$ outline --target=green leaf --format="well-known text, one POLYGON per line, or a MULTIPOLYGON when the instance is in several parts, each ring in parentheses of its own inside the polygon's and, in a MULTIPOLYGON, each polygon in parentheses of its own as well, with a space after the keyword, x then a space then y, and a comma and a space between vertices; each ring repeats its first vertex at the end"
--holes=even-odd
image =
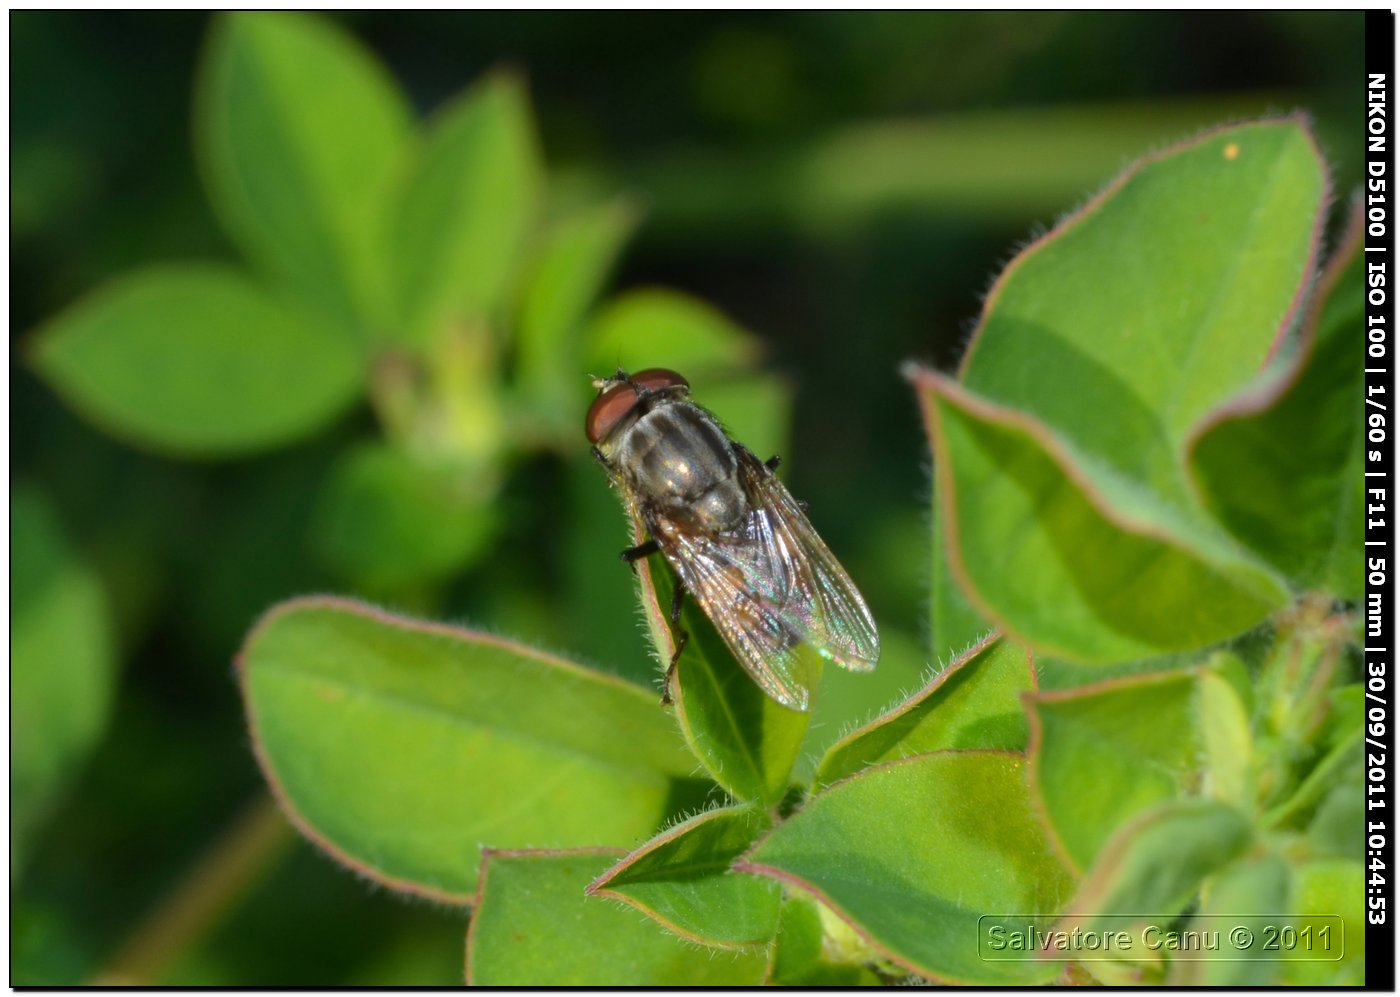
POLYGON ((496 527, 495 494, 479 469, 424 457, 372 442, 345 453, 330 475, 312 523, 312 546, 329 569, 368 592, 392 592, 414 584, 435 581, 456 572, 484 551, 496 527))
POLYGON ((1365 982, 1366 962, 1366 870, 1361 861, 1354 859, 1333 858, 1306 862, 1294 868, 1290 885, 1288 910, 1295 917, 1294 926, 1301 932, 1311 925, 1314 938, 1330 924, 1335 937, 1338 927, 1335 917, 1342 917, 1342 961, 1288 961, 1284 966, 1284 984, 1299 986, 1356 986, 1365 982), (1326 919, 1320 916, 1334 915, 1326 919))
POLYGON ((1028 730, 1020 696, 1035 687, 1034 674, 1025 649, 1009 640, 988 637, 938 674, 924 689, 893 710, 843 738, 828 751, 818 767, 817 780, 827 785, 876 763, 940 749, 995 748, 1018 751, 1026 747, 1028 730))
POLYGON ((932 651, 937 660, 948 660, 960 656, 996 628, 970 602, 952 566, 948 539, 942 525, 944 513, 939 511, 947 502, 940 495, 939 477, 935 474, 933 482, 933 511, 929 521, 932 535, 929 617, 932 651))
MULTIPOLYGON (((649 288, 630 291, 608 301, 590 323, 586 335, 585 369, 598 377, 611 373, 619 366, 629 371, 659 366, 679 371, 695 384, 696 378, 750 366, 759 356, 758 342, 711 305, 683 293, 661 288, 649 288)), ((708 406, 704 395, 696 399, 708 406)))
POLYGON ((962 367, 962 384, 982 398, 1032 417, 1086 458, 1083 470, 1093 481, 1111 472, 1176 501, 1187 497, 1177 455, 1197 420, 1252 379, 1288 326, 1310 274, 1328 192, 1321 157, 1302 119, 1296 116, 1220 128, 1140 161, 1094 199, 1017 257, 994 285, 962 367))
POLYGON ((771 985, 811 987, 843 987, 879 985, 882 981, 870 968, 853 962, 834 961, 828 957, 822 913, 818 903, 795 893, 783 900, 769 978, 765 982, 771 985))
POLYGON ((765 944, 773 939, 778 923, 780 890, 773 880, 730 872, 730 865, 751 847, 757 837, 772 826, 766 812, 754 807, 732 807, 705 812, 658 835, 609 869, 587 888, 590 895, 610 897, 637 908, 674 933, 701 944, 724 947, 765 944))
POLYGON ((1198 676, 1199 692, 1197 728, 1203 739, 1209 796, 1247 811, 1254 801, 1253 780, 1254 750, 1248 713, 1236 690, 1227 678, 1214 671, 1203 671, 1198 676))
POLYGON ((823 669, 821 690, 812 707, 812 718, 794 774, 794 781, 805 785, 813 782, 822 759, 833 746, 857 729, 866 726, 904 702, 929 683, 930 673, 926 649, 919 638, 883 624, 880 629, 880 660, 874 671, 858 672, 838 667, 823 669))
POLYGON ((283 279, 349 327, 366 331, 382 321, 386 285, 380 246, 388 196, 396 168, 411 140, 411 118, 406 99, 381 66, 351 37, 325 18, 282 12, 244 12, 219 18, 204 56, 196 98, 196 144, 211 201, 228 232, 258 264, 283 279))
POLYGON ((1091 481, 1082 459, 1063 447, 1040 423, 1016 410, 990 404, 932 371, 913 371, 935 448, 943 528, 953 569, 981 606, 1011 633, 1050 655, 1089 662, 1110 663, 1201 646, 1244 631, 1287 600, 1282 582, 1209 528, 1182 515, 1141 489, 1119 481, 1109 492, 1098 489, 1108 478, 1091 481))
POLYGON ((872 767, 819 793, 802 810, 774 830, 735 868, 769 875, 827 905, 881 953, 911 971, 941 982, 1009 985, 1043 983, 1055 978, 1059 966, 1046 961, 1003 962, 984 960, 978 953, 979 923, 985 916, 1020 924, 1056 913, 1070 891, 1069 879, 1046 845, 1026 792, 1022 758, 993 750, 933 753, 872 767))
POLYGON ((489 850, 483 855, 479 897, 467 936, 466 979, 469 986, 754 986, 763 981, 769 954, 763 947, 750 947, 729 952, 700 947, 667 932, 639 912, 601 898, 585 896, 585 886, 621 856, 619 851, 583 850, 568 852, 504 852, 489 850))
POLYGON ((1061 692, 1043 692, 1026 697, 1031 720, 1031 788, 1050 831, 1066 858, 1078 869, 1088 868, 1120 825, 1146 809, 1184 793, 1199 765, 1201 742, 1195 710, 1198 685, 1194 672, 1169 672, 1116 680, 1061 692))
POLYGON ((1365 788, 1363 783, 1364 761, 1359 746, 1353 758, 1347 760, 1356 763, 1338 773, 1334 770, 1328 772, 1331 787, 1318 805, 1307 830, 1307 839, 1311 855, 1322 858, 1350 858, 1360 853, 1365 839, 1365 788))
POLYGON ((649 835, 704 790, 687 778, 694 766, 670 720, 650 695, 628 684, 507 640, 454 627, 406 620, 347 600, 324 597, 293 600, 271 610, 251 633, 241 654, 241 678, 253 741, 265 775, 289 816, 308 837, 348 865, 391 886, 451 901, 468 901, 474 887, 482 847, 628 845, 649 835))
POLYGON ((543 176, 524 84, 512 75, 498 73, 488 77, 440 112, 431 124, 423 152, 403 187, 395 210, 390 245, 400 333, 413 345, 429 348, 454 325, 492 321, 513 278, 534 221, 543 176))
POLYGON ((1208 416, 1198 428, 1188 459, 1205 503, 1241 542, 1282 570, 1301 588, 1336 585, 1338 594, 1359 596, 1361 573, 1356 568, 1362 557, 1361 476, 1363 438, 1356 428, 1361 422, 1363 331, 1363 288, 1360 203, 1354 209, 1350 233, 1322 276, 1298 353, 1288 362, 1265 372, 1254 384, 1208 416))
POLYGON ((20 486, 11 493, 10 527, 12 612, 10 686, 11 871, 16 876, 28 845, 54 801, 100 737, 108 718, 114 686, 114 643, 105 596, 96 574, 78 555, 44 496, 32 487, 20 486))
POLYGON ((349 405, 359 390, 361 372, 358 351, 336 331, 281 303, 235 272, 214 267, 182 266, 147 269, 131 274, 87 297, 38 331, 30 344, 33 363, 54 389, 87 418, 117 436, 158 451, 183 456, 210 457, 237 455, 280 446, 323 427, 349 405))
MULTIPOLYGON (((691 635, 677 666, 672 689, 678 719, 687 744, 714 780, 737 799, 773 804, 783 798, 809 723, 811 714, 786 708, 769 697, 729 652, 715 628, 691 598, 686 600, 679 625, 691 635)), ((658 658, 669 663, 675 651, 668 615, 675 583, 670 568, 651 563, 656 557, 636 562, 642 602, 658 658)), ((814 651, 805 656, 811 690, 818 686, 823 662, 814 651)))
MULTIPOLYGON (((584 373, 582 325, 638 218, 635 209, 624 201, 615 201, 571 215, 558 224, 548 237, 525 286, 516 339, 516 383, 529 401, 532 414, 542 407, 556 434, 577 436, 580 413, 586 409, 590 388, 584 373)), ((594 371, 600 376, 611 371, 594 371)))
POLYGON ((1289 327, 1311 268, 1327 188, 1316 148, 1299 119, 1282 119, 1222 129, 1140 163, 1082 210, 1019 256, 997 281, 963 365, 961 387, 929 373, 914 376, 925 397, 937 458, 939 510, 951 567, 975 607, 1042 650, 1073 660, 1112 662, 1211 643, 1247 629, 1285 601, 1281 580, 1240 552, 1198 506, 1182 472, 1185 445, 1198 419, 1251 380, 1289 327))
MULTIPOLYGON (((1228 932, 1231 925, 1222 919, 1256 916, 1278 917, 1287 907, 1289 872, 1287 864, 1277 855, 1268 854, 1255 858, 1245 858, 1226 868, 1208 881, 1198 913, 1184 930, 1203 932, 1221 930, 1228 932)), ((1173 986, 1265 986, 1278 984, 1278 964, 1269 960, 1222 959, 1174 960, 1168 982, 1173 986)))
MULTIPOLYGON (((1091 931, 1101 917, 1142 917, 1143 921, 1167 921, 1188 907, 1204 880, 1242 854, 1251 842, 1251 826, 1243 814, 1229 806, 1206 800, 1177 800, 1147 812, 1119 830, 1103 850, 1082 885, 1061 928, 1082 927, 1091 931)), ((1113 922, 1115 928, 1121 926, 1121 920, 1113 922)))

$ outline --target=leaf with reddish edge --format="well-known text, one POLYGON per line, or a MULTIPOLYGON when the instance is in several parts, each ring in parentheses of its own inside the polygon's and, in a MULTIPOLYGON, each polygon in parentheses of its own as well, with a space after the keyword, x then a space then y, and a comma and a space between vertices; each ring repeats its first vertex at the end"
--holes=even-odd
POLYGON ((1051 961, 993 962, 979 956, 977 941, 988 921, 1019 925, 1056 915, 1071 892, 1070 879, 1048 846, 1031 806, 1024 779, 1024 758, 1004 751, 940 751, 871 767, 820 792, 758 844, 734 869, 770 876, 828 906, 877 952, 910 971, 939 982, 1007 985, 1045 983, 1055 978, 1061 966, 1051 961))
MULTIPOLYGON (((686 600, 680 626, 691 635, 677 664, 671 690, 679 723, 687 744, 715 780, 736 799, 775 804, 785 793, 810 720, 810 713, 787 709, 768 696, 735 660, 710 622, 691 598, 686 600)), ((635 561, 643 607, 658 658, 670 662, 675 646, 668 614, 675 582, 670 568, 658 565, 658 556, 635 561)), ((812 651, 807 661, 814 688, 821 673, 821 659, 812 651)), ((644 537, 639 524, 634 534, 639 544, 644 537)))
POLYGON ((1323 159, 1301 115, 1219 127, 1139 160, 1093 199, 1019 254, 994 283, 958 377, 967 390, 994 404, 1016 407, 1085 457, 1084 470, 1091 480, 1112 474, 1145 487, 1178 506, 1192 505, 1179 465, 1185 438, 1198 419, 1249 382, 1290 330, 1313 275, 1329 194, 1323 159))
POLYGON ((931 370, 913 368, 908 373, 919 394, 935 449, 943 528, 952 565, 969 596, 1009 634, 1021 638, 1038 651, 1068 659, 1105 664, 1201 646, 1246 630, 1288 600, 1280 578, 1245 554, 1215 527, 1197 517, 1184 515, 1147 490, 1114 475, 1087 475, 1083 458, 1030 415, 980 399, 954 381, 931 370))
POLYGON ((1301 588, 1325 586, 1343 596, 1359 597, 1361 547, 1363 436, 1355 430, 1361 418, 1363 334, 1362 214, 1359 200, 1352 208, 1348 231, 1320 277, 1296 353, 1265 371, 1244 391, 1207 415, 1195 428, 1187 444, 1188 468, 1205 505, 1244 544, 1288 575, 1301 588))
POLYGON ((585 886, 621 856, 621 850, 502 851, 489 849, 483 853, 478 892, 466 942, 466 983, 475 986, 753 986, 763 982, 771 955, 766 947, 754 946, 728 951, 701 947, 668 932, 637 911, 605 899, 585 895, 585 886))
POLYGON ((629 845, 650 835, 683 808, 695 805, 710 784, 689 778, 695 767, 670 721, 651 695, 627 683, 493 635, 401 618, 350 600, 316 597, 288 601, 269 611, 252 630, 238 659, 254 750, 271 787, 289 817, 307 837, 352 868, 395 888, 450 902, 466 902, 473 892, 480 848, 493 845, 570 846, 606 844, 629 845))
POLYGON ((1249 848, 1252 832, 1250 822, 1241 812, 1225 804, 1200 799, 1173 801, 1144 813, 1121 828, 1103 850, 1057 929, 1097 930, 1101 918, 1141 917, 1144 922, 1167 923, 1190 904, 1206 878, 1225 867, 1249 848))
POLYGON ((772 940, 777 927, 780 897, 778 885, 769 879, 732 873, 730 865, 752 846, 757 837, 773 825, 767 813, 758 807, 744 806, 719 809, 700 814, 660 834, 623 859, 588 886, 589 895, 610 897, 637 908, 676 934, 702 944, 721 947, 767 944, 772 940))
POLYGON ((1033 800, 1047 832, 1068 865, 1077 871, 1088 868, 1117 828, 1145 809, 1174 798, 1187 789, 1200 766, 1203 749, 1197 723, 1197 684, 1195 671, 1174 671, 1113 680, 1070 690, 1032 694, 1025 697, 1030 722, 1029 781, 1033 800))
POLYGON ((862 963, 863 941, 859 951, 842 952, 838 943, 824 930, 832 920, 839 924, 844 935, 851 935, 849 927, 824 912, 817 902, 798 892, 783 898, 777 935, 774 943, 772 964, 767 985, 810 987, 843 987, 880 985, 884 981, 868 966, 862 963))
POLYGON ((817 783, 829 784, 857 772, 868 765, 920 753, 949 748, 992 748, 1020 751, 1026 746, 1029 731, 1019 696, 1036 687, 1035 673, 1028 652, 1016 643, 993 635, 983 639, 932 679, 924 689, 893 710, 845 736, 828 750, 817 769, 817 783))
POLYGON ((932 536, 930 574, 929 627, 932 654, 938 660, 947 660, 996 629, 969 600, 958 574, 953 570, 947 536, 942 527, 942 521, 939 477, 935 475, 932 483, 933 501, 929 524, 932 536))

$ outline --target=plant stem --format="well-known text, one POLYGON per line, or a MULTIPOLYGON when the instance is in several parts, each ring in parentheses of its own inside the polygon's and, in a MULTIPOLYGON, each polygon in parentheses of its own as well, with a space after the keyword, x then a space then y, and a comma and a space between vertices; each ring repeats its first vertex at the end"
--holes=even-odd
POLYGON ((247 806, 196 861, 191 869, 135 928, 106 966, 88 983, 93 986, 149 986, 157 983, 181 955, 205 936, 287 849, 296 837, 270 798, 262 797, 247 806))

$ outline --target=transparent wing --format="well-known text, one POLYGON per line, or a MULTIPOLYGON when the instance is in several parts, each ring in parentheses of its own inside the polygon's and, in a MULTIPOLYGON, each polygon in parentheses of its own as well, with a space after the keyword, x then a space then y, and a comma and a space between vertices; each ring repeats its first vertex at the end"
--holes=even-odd
POLYGON ((696 534, 664 518, 647 517, 647 525, 686 589, 709 618, 736 659, 772 699, 797 710, 808 709, 810 678, 799 651, 804 635, 794 628, 775 602, 770 576, 766 572, 766 552, 761 544, 737 534, 696 534))
POLYGON ((750 500, 750 512, 735 530, 722 533, 697 533, 658 515, 643 518, 685 586, 715 626, 736 658, 773 699, 797 709, 807 709, 809 679, 798 648, 804 641, 824 657, 852 670, 872 670, 879 656, 879 639, 872 617, 853 582, 812 527, 800 505, 771 471, 746 450, 738 447, 740 482, 750 500))
POLYGON ((824 656, 849 669, 864 671, 873 669, 879 657, 879 637, 872 617, 854 582, 815 531, 802 508, 778 478, 750 452, 739 447, 739 478, 750 500, 752 510, 746 528, 765 548, 764 560, 775 566, 769 576, 784 582, 775 599, 780 614, 790 628, 800 633, 824 656))

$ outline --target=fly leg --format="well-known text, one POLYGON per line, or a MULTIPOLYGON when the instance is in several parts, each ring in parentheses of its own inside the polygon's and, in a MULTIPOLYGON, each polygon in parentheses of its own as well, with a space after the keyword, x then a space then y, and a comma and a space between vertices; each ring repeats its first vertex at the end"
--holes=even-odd
POLYGON ((689 633, 679 627, 683 598, 685 590, 678 580, 673 592, 670 613, 670 620, 675 642, 675 649, 669 663, 663 682, 661 705, 667 706, 672 704, 671 687, 680 656, 689 639, 689 633))
POLYGON ((658 542, 653 538, 633 547, 625 549, 619 554, 620 558, 630 566, 634 565, 634 562, 658 552, 660 550, 658 542))

